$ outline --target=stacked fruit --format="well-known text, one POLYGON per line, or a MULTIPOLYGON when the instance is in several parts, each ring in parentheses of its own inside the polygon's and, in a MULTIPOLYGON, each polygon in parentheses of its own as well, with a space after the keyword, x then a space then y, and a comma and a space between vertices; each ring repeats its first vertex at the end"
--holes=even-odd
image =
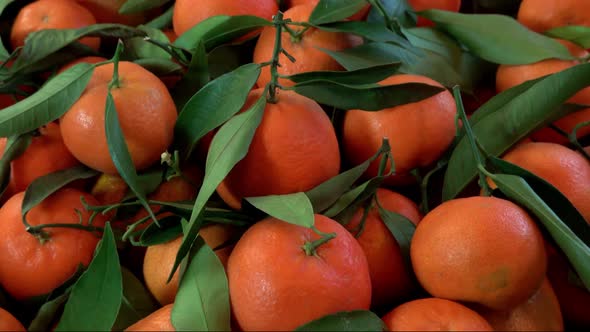
POLYGON ((0 330, 209 330, 260 331, 265 330, 404 331, 408 330, 543 331, 590 327, 590 54, 590 9, 584 1, 546 0, 500 1, 458 0, 157 0, 40 0, 0 2, 0 20, 8 29, 0 35, 0 138, 0 330))

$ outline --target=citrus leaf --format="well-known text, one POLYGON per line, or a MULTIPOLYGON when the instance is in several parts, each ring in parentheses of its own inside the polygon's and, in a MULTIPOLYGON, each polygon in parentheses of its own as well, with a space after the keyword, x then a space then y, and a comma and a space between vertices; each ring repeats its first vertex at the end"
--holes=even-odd
POLYGON ((316 80, 328 81, 343 84, 349 84, 353 85, 358 84, 367 84, 376 83, 383 80, 396 73, 401 64, 399 63, 392 63, 351 71, 324 71, 306 72, 285 77, 296 83, 303 83, 316 80))
POLYGON ((438 87, 420 83, 408 83, 383 86, 375 84, 359 85, 353 85, 341 84, 325 80, 314 80, 306 82, 299 83, 292 87, 295 92, 312 99, 320 103, 345 110, 358 109, 369 111, 378 111, 383 109, 419 101, 440 93, 443 89, 438 87))
MULTIPOLYGON (((10 57, 10 55, 6 49, 1 39, 0 41, 0 62, 3 62, 10 57)), ((3 13, 7 6, 13 2, 15 1, 13 0, 4 0, 0 1, 0 15, 3 13)))
POLYGON ((0 137, 6 137, 23 134, 34 130, 48 123, 57 119, 67 112, 78 99, 86 87, 93 73, 94 66, 85 63, 81 63, 74 66, 59 74, 46 83, 44 86, 32 95, 15 104, 4 109, 0 113, 0 137))
POLYGON ((295 331, 374 331, 378 332, 385 331, 386 328, 383 321, 374 313, 369 311, 357 310, 358 311, 340 312, 322 317, 297 328, 295 331))
POLYGON ((528 171, 516 165, 499 158, 494 157, 490 157, 489 160, 493 166, 497 168, 501 173, 506 174, 519 176, 524 179, 535 192, 561 219, 587 246, 590 246, 590 227, 584 218, 567 197, 552 185, 548 182, 528 171))
POLYGON ((580 26, 566 25, 568 26, 557 27, 547 31, 543 33, 550 37, 558 39, 567 40, 572 42, 580 46, 585 49, 590 48, 590 27, 584 26, 580 26))
POLYGON ((118 12, 121 14, 129 14, 140 13, 152 9, 157 8, 169 2, 171 0, 128 0, 119 8, 118 12))
POLYGON ((254 30, 267 26, 272 26, 272 22, 256 16, 242 15, 235 16, 217 15, 204 20, 184 33, 173 43, 175 46, 193 51, 201 39, 204 43, 206 50, 210 50, 225 43, 231 42, 240 37, 254 30))
POLYGON ((73 286, 70 296, 65 306, 63 314, 55 331, 94 331, 101 330, 106 331, 111 329, 116 319, 122 299, 122 279, 115 239, 110 224, 106 223, 103 237, 97 246, 95 256, 86 270, 73 286))
POLYGON ((374 195, 383 182, 385 178, 384 176, 378 176, 366 181, 343 194, 331 207, 322 214, 328 217, 333 218, 343 223, 345 223, 351 215, 350 213, 354 212, 359 206, 369 198, 374 195))
MULTIPOLYGON (((472 125, 473 131, 481 145, 489 155, 498 156, 507 151, 510 147, 536 130, 564 116, 564 110, 574 110, 578 107, 562 109, 561 105, 578 91, 590 85, 590 64, 582 64, 545 77, 537 81, 524 91, 510 100, 497 100, 506 102, 493 102, 499 107, 494 111, 487 107, 487 116, 481 115, 478 122, 472 125)), ((445 176, 443 188, 443 200, 449 200, 456 196, 476 177, 477 167, 467 137, 463 136, 459 141, 451 156, 445 176)))
POLYGON ((29 146, 32 140, 32 134, 24 134, 22 135, 14 135, 7 138, 5 147, 0 160, 0 196, 4 193, 8 185, 10 180, 11 168, 11 162, 21 156, 29 146))
MULTIPOLYGON (((416 25, 417 19, 415 12, 409 4, 407 0, 376 0, 381 4, 388 16, 396 21, 400 25, 404 27, 411 27, 416 25)), ((386 20, 378 9, 373 5, 367 17, 367 22, 373 22, 383 24, 387 24, 386 20)))
POLYGON ((172 56, 168 52, 157 46, 145 40, 144 38, 149 38, 163 44, 167 44, 170 42, 168 38, 161 30, 149 27, 141 24, 137 29, 144 32, 145 36, 130 38, 126 43, 124 53, 126 59, 131 58, 131 59, 152 58, 160 58, 170 60, 172 56))
POLYGON ((249 197, 244 199, 258 209, 268 214, 268 215, 289 223, 309 228, 314 225, 314 213, 312 205, 308 197, 302 192, 297 193, 282 195, 274 195, 258 197, 249 197))
POLYGON ((184 72, 182 66, 175 62, 171 60, 160 58, 142 58, 132 61, 137 64, 140 65, 154 74, 159 77, 162 77, 174 75, 180 75, 184 72))
POLYGON ((76 180, 91 178, 100 174, 98 171, 89 168, 85 166, 79 166, 58 171, 36 178, 27 188, 22 203, 22 216, 26 215, 32 208, 42 202, 46 198, 64 186, 76 180))
POLYGON ((476 55, 492 63, 515 65, 528 64, 551 58, 568 59, 573 58, 565 46, 546 36, 533 32, 512 18, 504 15, 488 14, 464 14, 432 9, 417 13, 435 22, 439 28, 445 31, 454 37, 476 55))
POLYGON ((121 305, 115 322, 113 326, 112 330, 117 331, 121 331, 147 316, 158 309, 158 305, 147 289, 143 285, 140 280, 135 277, 127 268, 121 267, 123 293, 121 305))
POLYGON ((171 26, 172 25, 172 21, 174 10, 174 6, 169 7, 164 13, 148 22, 144 25, 157 29, 163 29, 171 26))
POLYGON ((394 237, 399 246, 402 257, 406 266, 407 271, 413 271, 411 263, 410 250, 411 241, 415 231, 416 225, 406 217, 398 213, 386 209, 381 206, 376 196, 375 197, 380 217, 383 222, 394 237))
POLYGON ((325 31, 334 32, 348 33, 357 35, 369 40, 379 42, 389 42, 401 45, 408 45, 408 41, 402 36, 386 28, 383 24, 366 22, 367 21, 347 21, 343 22, 336 22, 314 26, 317 28, 325 31))
POLYGON ((134 193, 153 220, 157 220, 147 201, 146 194, 143 187, 139 185, 139 180, 120 125, 112 94, 110 89, 107 94, 105 112, 105 132, 110 156, 119 174, 127 184, 133 193, 134 193))
POLYGON ((587 261, 590 261, 590 248, 584 244, 560 218, 535 192, 523 178, 514 175, 498 174, 489 176, 505 195, 527 208, 535 215, 552 237, 564 253, 580 277, 587 289, 590 290, 590 266, 587 261))
POLYGON ((391 152, 390 146, 387 138, 385 138, 380 149, 370 158, 364 162, 336 176, 329 179, 308 191, 306 193, 313 206, 314 212, 318 213, 327 209, 337 201, 343 193, 350 189, 353 184, 363 175, 373 161, 375 160, 385 153, 391 152))
POLYGON ((197 196, 189 222, 176 258, 174 266, 170 275, 171 276, 188 253, 191 246, 197 236, 203 220, 205 205, 218 186, 229 173, 234 166, 247 155, 248 150, 257 128, 262 120, 266 103, 266 96, 263 94, 254 105, 244 112, 234 116, 221 127, 213 139, 207 156, 205 174, 202 186, 197 196))
POLYGON ((57 316, 63 308, 69 297, 69 292, 67 292, 43 304, 40 308, 32 321, 29 325, 27 331, 37 331, 41 332, 50 330, 54 321, 55 321, 57 316))
POLYGON ((181 279, 171 315, 172 324, 177 330, 206 331, 230 331, 230 306, 228 282, 223 265, 212 249, 205 242, 199 235, 194 244, 188 266, 181 279))
POLYGON ((260 74, 260 65, 250 63, 243 66, 208 83, 191 98, 185 105, 179 115, 176 123, 175 132, 175 136, 178 141, 186 151, 190 152, 197 142, 209 132, 222 124, 238 112, 242 108, 251 88, 253 87, 260 74))
POLYGON ((320 0, 311 14, 309 18, 309 22, 316 25, 335 22, 344 20, 357 13, 367 5, 367 0, 320 0))
POLYGON ((194 51, 189 65, 181 80, 175 85, 171 92, 177 108, 182 110, 188 101, 204 86, 210 81, 210 77, 208 65, 208 59, 204 44, 201 40, 194 51))
POLYGON ((175 216, 170 216, 160 219, 159 222, 160 226, 154 223, 152 223, 142 232, 139 240, 139 244, 146 247, 164 243, 168 242, 182 235, 182 227, 179 218, 175 216))

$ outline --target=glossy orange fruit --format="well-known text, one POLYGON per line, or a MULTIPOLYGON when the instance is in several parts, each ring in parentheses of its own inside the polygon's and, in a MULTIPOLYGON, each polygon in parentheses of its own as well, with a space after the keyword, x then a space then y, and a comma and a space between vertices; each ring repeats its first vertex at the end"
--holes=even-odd
MULTIPOLYGON (((19 300, 47 294, 72 277, 80 264, 88 265, 92 259, 99 236, 88 231, 70 228, 49 228, 44 230, 48 233, 49 238, 44 242, 26 231, 21 216, 21 207, 24 196, 22 192, 15 195, 6 202, 0 210, 0 220, 2 220, 3 228, 0 234, 0 284, 10 295, 19 300)), ((90 195, 76 189, 64 188, 54 193, 32 209, 27 215, 27 219, 30 225, 35 226, 43 224, 78 224, 81 218, 83 224, 87 225, 90 213, 84 209, 80 200, 82 196, 90 205, 97 205, 96 200, 90 195)), ((94 226, 104 226, 105 219, 100 215, 92 221, 94 226)))
MULTIPOLYGON (((386 180, 386 184, 404 184, 413 181, 413 177, 408 173, 414 169, 428 166, 437 160, 451 144, 456 132, 455 124, 456 106, 453 96, 446 90, 418 102, 403 105, 374 112, 359 110, 353 110, 347 111, 344 120, 342 139, 343 149, 348 160, 354 165, 363 163, 377 152, 381 146, 383 138, 388 138, 395 163, 395 174, 386 180)), ((442 87, 439 83, 427 77, 414 75, 394 75, 380 82, 381 85, 394 85, 413 82, 442 87)), ((375 177, 378 173, 379 161, 374 161, 365 174, 370 177, 375 177)))
MULTIPOLYGON (((96 23, 96 19, 90 11, 73 1, 67 0, 39 0, 31 3, 22 8, 18 14, 12 26, 10 37, 12 47, 15 48, 24 45, 26 37, 32 32, 48 29, 76 29, 91 25, 96 23)), ((80 40, 80 42, 94 49, 98 49, 100 44, 100 39, 95 37, 85 37, 80 40)))
MULTIPOLYGON (((409 296, 416 287, 412 278, 412 271, 405 265, 399 245, 381 218, 375 202, 366 218, 362 229, 360 223, 365 208, 359 209, 345 227, 357 238, 367 258, 371 277, 372 293, 372 308, 382 308, 399 302, 409 296)), ((422 217, 417 205, 409 199, 402 195, 387 189, 379 188, 376 193, 377 198, 384 209, 400 214, 417 225, 422 217)))
POLYGON ((371 301, 371 285, 367 261, 361 247, 351 234, 337 222, 322 215, 315 215, 315 227, 320 231, 326 233, 335 233, 336 237, 308 252, 303 247, 319 239, 319 235, 310 229, 295 225, 273 218, 268 218, 255 224, 239 240, 230 256, 227 267, 231 305, 236 321, 243 331, 279 330, 292 330, 303 324, 328 314, 344 311, 368 309, 371 301))
MULTIPOLYGON (((239 162, 217 188, 218 195, 231 207, 237 209, 241 207, 241 198, 248 197, 285 194, 307 191, 338 174, 340 166, 340 156, 337 138, 329 118, 320 106, 314 101, 290 91, 279 91, 277 104, 268 103, 260 125, 257 129, 246 157, 239 162)), ((248 109, 263 93, 264 89, 257 89, 250 93, 243 109, 248 109)))
POLYGON ((421 285, 433 296, 458 301, 474 302, 496 310, 508 310, 515 307, 532 296, 540 286, 545 276, 547 259, 542 235, 532 218, 520 207, 509 201, 492 197, 469 197, 444 202, 426 215, 418 225, 411 243, 411 257, 414 271, 421 285))
POLYGON ((590 17, 586 14, 590 9, 590 5, 587 1, 571 0, 562 0, 558 1, 552 0, 523 0, 520 5, 517 17, 518 21, 532 30, 539 32, 544 32, 549 29, 571 25, 590 26, 590 17))
POLYGON ((121 14, 118 12, 120 7, 127 1, 125 0, 74 0, 90 10, 94 14, 98 23, 118 23, 132 26, 136 26, 145 22, 149 19, 151 12, 146 12, 130 14, 121 14))
POLYGON ((169 304, 157 310, 139 321, 128 327, 125 331, 159 331, 176 331, 171 321, 171 316, 173 304, 169 304))
MULTIPOLYGON (((166 151, 173 138, 173 131, 177 116, 175 104, 165 85, 156 76, 139 65, 129 62, 119 62, 119 68, 120 86, 112 89, 112 93, 119 120, 130 155, 137 170, 142 170, 159 161, 162 153, 166 151)), ((118 174, 109 152, 106 138, 104 118, 107 92, 113 73, 113 64, 108 64, 95 69, 90 82, 80 98, 65 114, 60 120, 62 136, 66 146, 76 158, 86 165, 92 168, 108 174, 118 174)))
MULTIPOLYGON (((458 12, 461 6, 461 0, 407 0, 408 4, 416 11, 420 11, 424 10, 435 9, 456 12, 458 12)), ((435 24, 433 22, 425 18, 418 16, 417 26, 432 26, 435 24)))
MULTIPOLYGON (((335 60, 320 49, 326 49, 334 51, 340 51, 358 45, 363 42, 357 37, 349 34, 322 31, 315 28, 310 28, 297 39, 292 37, 289 33, 284 31, 281 38, 282 48, 289 54, 295 58, 297 62, 291 62, 283 53, 279 57, 280 66, 278 70, 280 75, 289 75, 311 71, 328 71, 343 70, 342 66, 335 60)), ((256 64, 271 61, 275 43, 276 31, 275 27, 264 27, 255 47, 253 60, 256 64)), ((314 4, 303 4, 289 9, 284 12, 284 18, 293 20, 293 22, 307 22, 314 8, 314 4)), ((257 87, 265 87, 271 80, 270 70, 269 66, 264 66, 257 82, 257 87)), ((293 82, 287 79, 279 79, 279 83, 284 86, 293 86, 293 82)), ((290 26, 295 31, 300 31, 302 27, 290 26)))
POLYGON ((9 312, 2 308, 0 308, 0 331, 4 331, 25 332, 26 330, 22 324, 9 312))
POLYGON ((387 327, 388 331, 494 331, 487 321, 476 312, 457 302, 438 298, 424 298, 405 303, 393 309, 382 318, 387 327))

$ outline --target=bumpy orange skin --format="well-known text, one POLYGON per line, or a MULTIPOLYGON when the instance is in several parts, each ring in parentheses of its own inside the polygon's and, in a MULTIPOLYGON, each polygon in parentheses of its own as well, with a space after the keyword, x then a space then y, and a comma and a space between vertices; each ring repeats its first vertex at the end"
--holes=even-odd
MULTIPOLYGON (((0 242, 0 284, 13 297, 20 300, 49 293, 69 279, 75 273, 79 264, 88 265, 92 259, 96 245, 99 240, 97 235, 84 230, 68 228, 52 228, 46 229, 50 237, 49 241, 42 244, 36 237, 26 232, 21 215, 21 207, 25 192, 21 192, 9 199, 0 210, 0 219, 3 225, 0 242)), ((80 196, 84 198, 91 206, 98 203, 91 195, 75 189, 66 188, 58 191, 33 208, 27 215, 27 220, 32 226, 51 223, 63 223, 76 224, 80 222, 76 209, 80 212, 83 223, 87 224, 90 214, 81 203, 80 196)), ((94 226, 103 226, 105 219, 100 215, 92 221, 94 226)))
MULTIPOLYGON (((24 190, 36 179, 42 176, 79 165, 79 162, 72 155, 66 147, 62 139, 59 125, 55 123, 49 123, 39 129, 40 135, 33 138, 31 143, 24 153, 16 159, 11 162, 11 173, 9 186, 7 189, 9 193, 17 193, 24 190)), ((4 152, 6 142, 6 138, 0 138, 0 157, 4 152)))
MULTIPOLYGON (((526 65, 499 65, 496 75, 496 91, 501 92, 530 80, 538 78, 565 70, 579 64, 579 60, 569 60, 550 59, 526 65)), ((579 122, 590 121, 590 108, 564 116, 553 124, 569 134, 579 122)), ((550 142, 562 144, 568 144, 568 139, 552 129, 548 128, 544 128, 530 135, 535 141, 550 142)), ((581 90, 569 99, 567 102, 585 105, 590 104, 590 88, 586 88, 581 90)), ((564 41, 558 41, 567 47, 572 55, 578 57, 582 57, 589 54, 585 50, 571 43, 564 41)), ((577 135, 578 138, 590 134, 590 126, 586 126, 578 130, 577 135)))
POLYGON ((228 275, 231 305, 237 322, 243 331, 282 330, 292 330, 303 324, 328 314, 344 311, 368 309, 371 301, 371 284, 367 261, 360 245, 346 229, 335 221, 320 215, 315 216, 315 227, 322 232, 336 233, 336 237, 318 248, 315 256, 307 256, 302 247, 307 241, 315 241, 320 237, 310 229, 294 225, 272 218, 268 218, 252 226, 242 237, 236 245, 228 261, 228 275))
POLYGON ((22 324, 10 313, 4 309, 0 307, 0 331, 26 332, 26 330, 22 324))
MULTIPOLYGON (((315 71, 335 71, 343 69, 341 65, 329 55, 319 49, 326 49, 334 51, 340 51, 360 44, 361 40, 357 37, 347 34, 322 31, 311 27, 304 33, 299 41, 293 41, 288 32, 283 32, 281 39, 283 49, 297 60, 293 63, 283 53, 279 57, 280 66, 277 71, 282 75, 291 75, 304 72, 315 71)), ((275 43, 276 31, 274 27, 264 27, 255 47, 253 60, 256 64, 271 61, 275 43)), ((314 4, 304 4, 288 9, 284 14, 284 19, 291 19, 295 22, 307 22, 314 8, 314 4)), ((271 80, 270 70, 269 66, 264 66, 257 82, 257 87, 265 87, 271 80)), ((280 84, 284 86, 291 86, 295 84, 289 79, 279 79, 280 84)), ((291 28, 296 31, 301 30, 300 26, 291 28)))
MULTIPOLYGON (((126 62, 119 62, 120 85, 111 90, 120 123, 130 155, 137 170, 145 169, 160 159, 161 155, 168 147, 172 141, 175 122, 177 117, 176 108, 170 94, 164 84, 154 75, 137 64, 126 62)), ((117 170, 110 156, 106 138, 104 117, 107 92, 113 73, 113 64, 96 67, 90 82, 80 98, 60 120, 62 134, 65 145, 78 160, 92 168, 108 174, 118 174, 117 170)))
POLYGON ((463 305, 453 301, 437 298, 426 298, 412 301, 402 304, 391 311, 382 318, 387 327, 388 331, 494 331, 487 321, 476 312, 463 305))
POLYGON ((164 306, 146 317, 125 329, 125 331, 139 331, 137 332, 150 331, 158 332, 165 331, 176 331, 171 321, 171 316, 173 305, 169 304, 164 306))
POLYGON ((200 0, 198 4, 191 0, 176 0, 173 17, 173 27, 177 36, 181 36, 185 32, 194 26, 206 19, 213 16, 222 15, 236 16, 241 15, 252 15, 271 20, 273 15, 277 13, 278 9, 277 0, 242 0, 238 1, 230 0, 200 0), (194 8, 196 4, 199 8, 194 8))
MULTIPOLYGON (((461 0, 407 0, 408 4, 416 11, 419 11, 431 9, 445 10, 447 11, 458 12, 461 6, 461 0)), ((433 22, 425 18, 419 16, 417 22, 417 26, 434 26, 433 22)))
POLYGON ((590 18, 587 14, 590 9, 590 3, 586 1, 572 0, 562 0, 558 1, 550 0, 522 0, 518 13, 517 18, 520 23, 537 32, 544 32, 550 29, 570 25, 590 26, 590 18))
MULTIPOLYGON (((431 97, 417 102, 373 112, 358 110, 347 111, 344 121, 342 143, 347 158, 354 166, 363 163, 377 152, 382 144, 383 138, 388 138, 396 168, 396 173, 387 179, 386 184, 407 184, 410 170, 428 166, 434 162, 442 155, 452 142, 456 131, 455 125, 456 105, 451 93, 445 90, 431 97)), ((427 77, 414 75, 394 75, 379 83, 383 85, 394 85, 414 82, 428 84, 434 86, 443 87, 439 83, 427 77)), ((377 175, 380 161, 378 160, 371 164, 366 173, 370 178, 377 175)))
POLYGON ((520 207, 509 201, 491 197, 471 197, 444 202, 424 217, 418 226, 411 243, 411 258, 415 273, 422 286, 433 296, 458 301, 474 302, 496 310, 507 310, 513 308, 532 296, 540 286, 545 276, 547 259, 542 235, 531 217, 520 207))
MULTIPOLYGON (((340 154, 335 131, 328 116, 316 102, 310 99, 289 91, 281 91, 276 104, 267 104, 262 120, 252 140, 247 156, 238 163, 218 187, 217 191, 221 198, 230 206, 237 209, 241 207, 241 198, 248 197, 287 194, 309 190, 338 174, 340 166, 340 154)), ((264 89, 257 89, 250 93, 243 109, 248 109, 261 95, 264 89)))
MULTIPOLYGON (((359 228, 364 208, 358 210, 345 227, 355 236, 363 249, 368 261, 372 288, 372 308, 384 308, 407 298, 416 287, 412 279, 412 271, 408 271, 402 256, 399 245, 396 240, 380 217, 376 204, 374 204, 366 219, 359 236, 359 228)), ((417 225, 422 217, 416 204, 408 198, 390 190, 379 188, 376 194, 380 204, 384 209, 401 214, 417 225)))
POLYGON ((510 311, 477 310, 492 326, 497 331, 564 331, 563 320, 558 300, 549 281, 546 278, 537 292, 530 298, 510 311))
POLYGON ((506 154, 503 159, 526 169, 550 183, 563 193, 579 211, 590 224, 590 163, 581 154, 559 144, 535 142, 520 145, 506 154))
MULTIPOLYGON (((12 47, 15 48, 24 45, 26 37, 32 32, 48 29, 76 29, 91 25, 96 23, 96 19, 90 11, 73 1, 67 0, 38 0, 23 7, 17 16, 13 24, 10 37, 12 47)), ((80 40, 80 42, 96 50, 100 47, 100 39, 95 37, 85 37, 80 40)))

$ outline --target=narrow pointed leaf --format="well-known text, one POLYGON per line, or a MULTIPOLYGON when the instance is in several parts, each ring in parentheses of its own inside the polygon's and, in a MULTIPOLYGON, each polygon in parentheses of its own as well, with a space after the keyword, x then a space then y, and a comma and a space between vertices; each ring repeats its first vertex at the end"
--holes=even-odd
POLYGON ((159 306, 147 289, 143 285, 140 280, 135 277, 132 272, 122 266, 121 270, 122 276, 123 293, 121 306, 112 330, 117 331, 123 330, 157 310, 159 306))
POLYGON ((32 140, 32 134, 24 134, 22 135, 14 135, 7 138, 6 142, 2 156, 0 160, 0 196, 3 194, 9 184, 11 171, 11 162, 21 156, 29 146, 32 140))
POLYGON ((590 48, 590 27, 584 26, 575 26, 569 25, 566 26, 554 28, 545 32, 545 35, 558 39, 567 40, 572 42, 580 46, 585 49, 590 48))
POLYGON ((309 18, 309 22, 316 25, 335 22, 342 21, 359 12, 364 7, 368 4, 366 0, 320 0, 311 14, 309 18))
POLYGON ((245 198, 248 202, 258 209, 266 213, 271 216, 289 223, 309 228, 313 226, 314 222, 314 213, 312 205, 309 199, 303 192, 285 195, 276 195, 260 197, 253 197, 245 198))
POLYGON ((376 83, 383 80, 396 73, 401 64, 400 62, 394 63, 350 71, 323 71, 307 72, 288 76, 287 78, 296 83, 302 83, 317 80, 323 80, 343 84, 349 84, 353 85, 358 84, 367 84, 376 83))
POLYGON ((386 328, 383 321, 374 312, 358 310, 359 311, 340 312, 322 317, 297 328, 295 331, 358 331, 371 331, 380 332, 385 331, 386 328))

